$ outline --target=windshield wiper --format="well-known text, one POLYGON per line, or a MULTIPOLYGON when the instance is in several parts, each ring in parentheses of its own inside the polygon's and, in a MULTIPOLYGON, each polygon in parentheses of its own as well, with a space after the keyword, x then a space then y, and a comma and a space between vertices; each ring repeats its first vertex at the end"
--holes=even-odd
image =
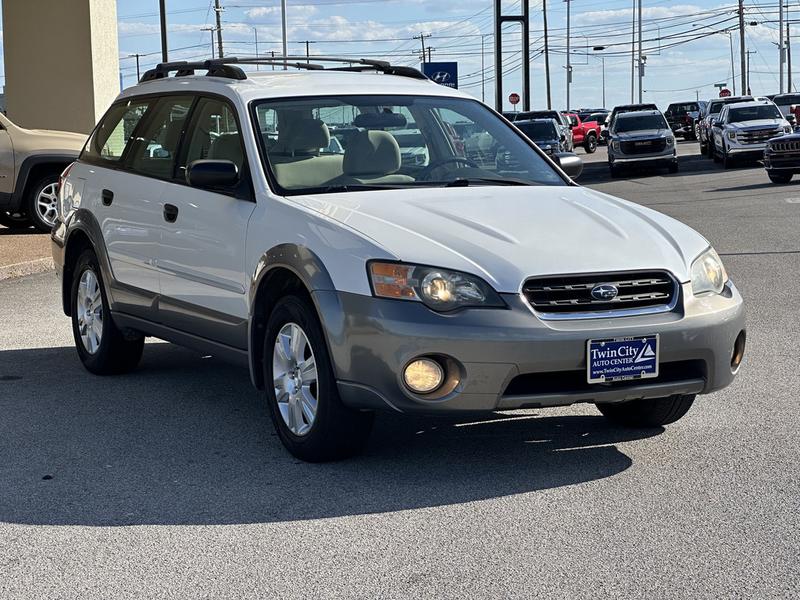
POLYGON ((515 186, 532 186, 537 185, 533 182, 516 178, 507 178, 473 177, 468 178, 457 178, 444 184, 443 187, 470 187, 473 183, 486 184, 491 184, 515 186))
POLYGON ((338 184, 326 187, 321 191, 324 193, 341 193, 357 191, 381 190, 384 189, 400 189, 404 186, 394 185, 362 184, 338 184))

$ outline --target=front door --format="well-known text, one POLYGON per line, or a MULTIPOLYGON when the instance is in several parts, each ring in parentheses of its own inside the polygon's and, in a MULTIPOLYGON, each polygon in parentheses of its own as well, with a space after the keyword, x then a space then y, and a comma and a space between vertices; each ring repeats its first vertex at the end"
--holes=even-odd
POLYGON ((248 167, 243 149, 239 125, 234 109, 224 100, 213 98, 201 98, 195 108, 179 161, 178 173, 181 178, 193 161, 204 159, 229 160, 237 165, 240 175, 239 183, 226 189, 213 190, 199 189, 179 181, 166 187, 160 203, 171 223, 165 217, 158 259, 161 293, 158 311, 163 324, 242 349, 247 348, 248 290, 249 282, 245 269, 245 245, 248 221, 254 210, 248 167))

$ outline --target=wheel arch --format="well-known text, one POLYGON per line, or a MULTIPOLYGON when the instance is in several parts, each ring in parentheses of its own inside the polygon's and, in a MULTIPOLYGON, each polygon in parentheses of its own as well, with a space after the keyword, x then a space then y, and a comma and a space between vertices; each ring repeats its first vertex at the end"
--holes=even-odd
POLYGON ((51 154, 29 156, 24 159, 20 166, 12 196, 11 206, 15 209, 19 209, 23 204, 27 194, 33 185, 49 174, 59 175, 66 167, 77 159, 77 155, 51 154))
MULTIPOLYGON (((290 293, 298 294, 310 301, 313 306, 325 332, 326 328, 315 292, 335 290, 330 274, 319 257, 309 248, 295 244, 281 244, 265 252, 260 259, 251 283, 250 298, 250 312, 248 336, 250 373, 252 382, 257 389, 265 389, 262 369, 264 338, 266 334, 266 324, 273 307, 283 297, 290 293)), ((326 344, 329 344, 326 334, 326 344)))
POLYGON ((87 249, 92 249, 97 255, 103 277, 103 284, 106 288, 107 295, 110 300, 108 285, 110 278, 110 267, 104 244, 101 243, 102 238, 99 225, 93 215, 85 209, 79 209, 71 216, 64 242, 64 252, 63 269, 61 281, 62 285, 62 308, 65 315, 71 316, 71 301, 70 296, 75 265, 82 252, 87 249))

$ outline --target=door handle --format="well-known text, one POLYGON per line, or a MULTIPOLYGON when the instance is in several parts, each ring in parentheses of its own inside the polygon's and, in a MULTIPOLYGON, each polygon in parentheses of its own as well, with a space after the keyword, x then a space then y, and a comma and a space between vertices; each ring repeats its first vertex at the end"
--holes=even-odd
POLYGON ((111 190, 103 189, 101 194, 102 198, 102 202, 104 206, 109 206, 113 203, 114 194, 111 190))
POLYGON ((171 204, 165 204, 164 206, 163 213, 165 221, 170 223, 174 223, 177 219, 179 211, 178 207, 171 204))

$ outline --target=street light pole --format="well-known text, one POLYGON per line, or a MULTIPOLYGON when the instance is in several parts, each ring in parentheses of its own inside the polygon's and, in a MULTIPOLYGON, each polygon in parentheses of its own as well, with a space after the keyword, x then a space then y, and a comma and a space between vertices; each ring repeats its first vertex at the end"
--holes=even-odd
POLYGON ((602 73, 602 105, 604 109, 606 106, 606 88, 605 65, 605 57, 601 55, 602 73))
POLYGON ((639 87, 638 100, 641 105, 643 99, 643 83, 644 69, 642 43, 642 0, 638 0, 638 81, 639 87))
MULTIPOLYGON (((258 29, 254 25, 253 29, 254 33, 255 49, 255 54, 256 58, 259 58, 258 36, 258 29)), ((260 70, 260 66, 257 62, 256 66, 256 70, 260 70)))
POLYGON ((485 34, 481 34, 481 90, 482 102, 486 103, 485 102, 485 34))
POLYGON ((570 90, 572 78, 572 69, 570 57, 570 29, 571 11, 570 13, 571 0, 563 0, 567 4, 566 21, 567 19, 566 36, 566 106, 566 110, 570 110, 570 90))
POLYGON ((636 0, 632 0, 632 18, 631 41, 631 84, 630 82, 631 90, 631 104, 634 104, 635 84, 635 65, 636 61, 635 57, 636 19, 636 0))
MULTIPOLYGON (((284 57, 288 56, 288 47, 287 32, 288 28, 287 23, 287 11, 286 0, 281 0, 282 24, 282 49, 284 57)), ((287 70, 289 68, 285 60, 284 63, 284 70, 287 70)))
POLYGON ((159 0, 160 18, 161 47, 162 53, 162 62, 168 62, 167 30, 166 13, 166 8, 165 4, 166 0, 159 0))
POLYGON ((552 108, 551 91, 550 65, 549 56, 549 39, 548 32, 547 9, 547 0, 542 0, 543 22, 544 46, 545 73, 546 83, 546 97, 548 110, 552 108))
POLYGON ((779 5, 779 30, 778 28, 779 36, 779 69, 780 73, 779 80, 779 93, 784 93, 784 65, 785 59, 783 34, 784 28, 784 0, 779 0, 778 7, 779 5))
POLYGON ((749 86, 749 73, 747 73, 745 36, 744 11, 744 0, 738 0, 738 10, 739 32, 740 41, 741 81, 741 88, 742 94, 748 94, 749 86))

